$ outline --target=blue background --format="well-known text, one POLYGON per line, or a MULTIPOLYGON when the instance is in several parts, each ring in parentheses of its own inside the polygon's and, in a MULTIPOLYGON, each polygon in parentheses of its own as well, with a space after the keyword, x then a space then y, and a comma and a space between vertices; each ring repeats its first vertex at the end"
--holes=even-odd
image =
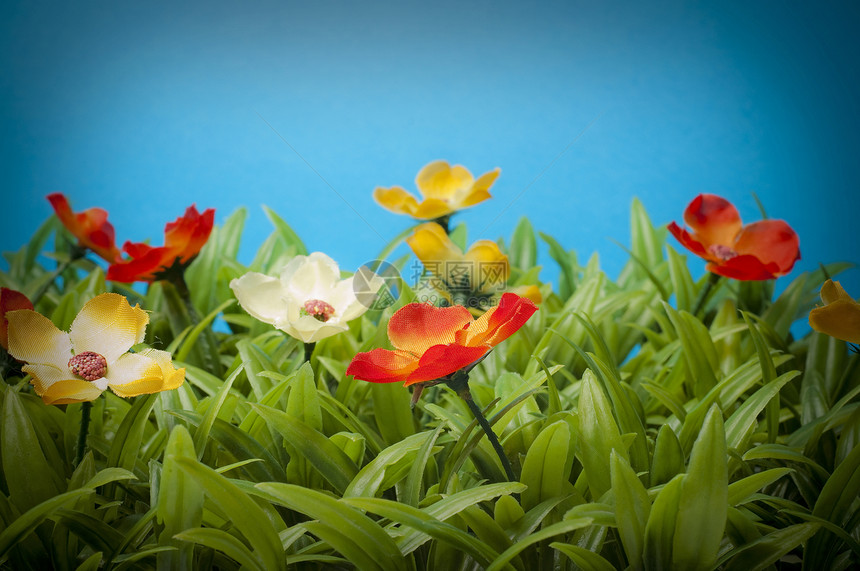
MULTIPOLYGON (((215 208, 218 223, 242 204, 251 212, 240 255, 246 264, 271 229, 259 205, 270 205, 295 228, 311 250, 323 250, 352 271, 413 221, 381 210, 370 198, 374 186, 399 184, 413 190, 415 173, 427 162, 440 158, 467 166, 476 176, 498 166, 503 170, 493 190, 495 198, 456 216, 470 225, 470 239, 508 237, 522 214, 585 260, 596 250, 610 275, 616 275, 627 255, 611 240, 629 244, 629 209, 632 196, 640 197, 656 224, 681 219, 683 208, 699 192, 719 193, 734 202, 747 222, 761 217, 750 192, 758 193, 771 217, 787 219, 800 235, 803 258, 794 271, 814 269, 821 262, 858 261, 857 216, 860 211, 860 66, 857 55, 858 3, 773 1, 701 3, 667 2, 564 2, 535 5, 506 2, 379 3, 323 1, 310 5, 296 2, 234 3, 4 2, 0 12, 0 126, 3 132, 0 173, 4 203, 0 250, 18 249, 52 211, 44 197, 53 190, 66 193, 76 211, 96 205, 108 209, 119 241, 163 240, 163 226, 191 204, 215 208)), ((852 268, 841 277, 847 291, 860 298, 860 270, 852 268)), ((558 274, 543 251, 544 279, 558 274)), ((690 260, 696 276, 703 268, 690 260)))

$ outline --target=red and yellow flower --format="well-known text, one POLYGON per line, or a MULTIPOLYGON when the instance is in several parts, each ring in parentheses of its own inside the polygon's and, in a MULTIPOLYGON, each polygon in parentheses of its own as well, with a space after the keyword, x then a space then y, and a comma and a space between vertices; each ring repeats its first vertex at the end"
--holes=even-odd
POLYGON ((115 261, 121 253, 115 244, 115 234, 113 226, 107 221, 108 213, 102 208, 91 208, 79 213, 73 213, 66 197, 61 193, 52 193, 47 196, 59 220, 78 240, 80 246, 91 250, 110 263, 115 261))
POLYGON ((170 353, 149 348, 132 353, 130 349, 143 340, 148 319, 148 314, 137 306, 131 307, 126 297, 113 293, 104 293, 88 301, 75 318, 68 333, 61 331, 47 318, 32 310, 22 309, 8 312, 8 353, 19 360, 27 363, 21 369, 31 375, 31 380, 36 392, 46 404, 62 404, 95 400, 107 387, 122 398, 174 389, 184 382, 185 369, 174 369, 170 353))
POLYGON ((700 194, 687 206, 683 218, 692 231, 679 227, 674 221, 667 228, 685 248, 708 262, 706 269, 712 273, 739 280, 763 280, 772 279, 789 273, 800 256, 798 235, 784 220, 767 219, 743 226, 738 210, 729 202, 718 196, 710 194, 700 194))
POLYGON ((440 160, 430 163, 421 169, 416 178, 415 183, 423 199, 420 203, 414 195, 398 185, 388 188, 378 187, 374 190, 373 197, 381 206, 395 213, 409 215, 418 219, 430 220, 450 215, 454 212, 477 204, 491 197, 489 190, 500 173, 499 167, 484 174, 476 180, 467 168, 460 165, 450 166, 448 162, 440 160))
POLYGON ((15 310, 25 309, 34 310, 33 305, 25 295, 15 290, 4 287, 0 289, 0 344, 4 349, 8 349, 8 337, 6 313, 15 310))
POLYGON ((198 253, 208 239, 214 224, 214 209, 207 209, 201 215, 193 204, 188 208, 183 216, 165 226, 165 246, 153 247, 143 243, 126 242, 122 249, 129 257, 125 259, 119 259, 110 265, 106 276, 109 280, 128 283, 136 281, 152 282, 161 278, 158 276, 176 264, 187 266, 198 253))
POLYGON ((507 292, 496 305, 476 320, 463 306, 435 307, 429 304, 412 303, 403 307, 392 316, 388 325, 389 340, 394 347, 393 351, 380 348, 355 355, 346 372, 358 379, 378 383, 403 382, 408 385, 442 379, 475 362, 522 327, 538 308, 529 300, 507 292))
POLYGON ((860 345, 860 304, 846 293, 839 282, 828 279, 821 288, 820 296, 825 305, 811 310, 808 318, 811 327, 817 331, 841 340, 860 345))

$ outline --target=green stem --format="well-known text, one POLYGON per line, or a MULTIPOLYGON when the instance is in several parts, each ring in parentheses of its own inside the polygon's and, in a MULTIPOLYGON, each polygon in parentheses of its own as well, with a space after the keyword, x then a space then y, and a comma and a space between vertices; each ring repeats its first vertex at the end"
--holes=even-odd
POLYGON ((455 391, 466 403, 472 413, 487 436, 497 454, 498 455, 509 481, 516 482, 517 480, 510 463, 498 438, 480 408, 474 401, 468 387, 468 373, 461 370, 454 374, 449 380, 445 381, 447 385, 455 391))
POLYGON ((692 315, 696 316, 705 304, 713 288, 719 281, 721 277, 720 275, 713 273, 709 273, 708 280, 700 292, 693 306, 692 315))
POLYGON ((92 401, 83 401, 81 409, 81 417, 79 433, 77 441, 76 456, 74 464, 77 467, 83 459, 86 448, 86 442, 91 415, 92 401))
POLYGON ((316 345, 315 341, 310 343, 304 343, 304 362, 310 362, 312 354, 316 345))
POLYGON ((446 234, 450 234, 449 228, 450 214, 434 219, 433 221, 441 226, 444 230, 446 234))

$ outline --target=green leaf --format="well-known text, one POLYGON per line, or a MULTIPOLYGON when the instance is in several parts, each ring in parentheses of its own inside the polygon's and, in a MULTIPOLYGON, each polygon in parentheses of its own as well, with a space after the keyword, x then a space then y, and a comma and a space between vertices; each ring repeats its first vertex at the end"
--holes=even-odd
POLYGON ((804 523, 789 526, 772 532, 752 542, 733 550, 727 554, 728 560, 725 565, 720 567, 726 571, 757 571, 765 569, 774 564, 784 556, 807 540, 818 530, 819 526, 813 523, 804 523))
POLYGON ((673 541, 676 530, 676 522, 683 483, 686 476, 681 473, 670 480, 659 492, 652 505, 645 531, 643 554, 644 568, 649 571, 659 571, 673 568, 673 541))
POLYGON ((585 370, 581 383, 578 415, 579 423, 579 437, 577 441, 579 456, 586 474, 589 488, 593 499, 598 500, 610 487, 610 472, 609 459, 613 449, 623 458, 629 461, 626 447, 623 443, 609 403, 591 370, 585 370))
POLYGON ((21 397, 11 388, 5 385, 5 401, 3 405, 2 432, 0 432, 0 453, 2 457, 2 466, 11 501, 22 511, 28 509, 56 495, 62 489, 56 471, 58 467, 53 467, 48 463, 32 423, 21 401, 21 397))
POLYGON ((527 217, 521 217, 515 229, 511 239, 510 249, 510 261, 511 265, 524 271, 526 271, 534 267, 537 262, 537 244, 534 231, 532 226, 527 217))
POLYGON ((416 508, 419 505, 420 495, 423 477, 427 464, 433 452, 433 447, 438 437, 442 431, 445 425, 439 425, 433 432, 429 432, 425 441, 421 446, 417 453, 416 458, 411 467, 403 489, 403 497, 401 501, 416 508))
POLYGON ((248 547, 240 540, 234 536, 220 529, 208 528, 191 528, 175 534, 174 539, 182 541, 202 545, 223 553, 230 557, 244 568, 266 571, 248 547))
POLYGON ((645 488, 627 461, 623 459, 613 449, 610 460, 612 490, 615 497, 615 511, 618 530, 630 567, 635 570, 643 569, 642 555, 644 547, 644 533, 651 507, 651 503, 645 488))
POLYGON ((279 236, 287 246, 295 249, 295 253, 299 255, 307 255, 308 251, 305 245, 299 237, 288 224, 271 209, 264 205, 262 207, 266 215, 275 228, 279 236))
POLYGON ((751 496, 762 488, 771 484, 786 475, 793 471, 789 468, 775 468, 756 473, 729 484, 728 489, 728 504, 731 506, 736 506, 744 502, 751 496))
POLYGON ((421 510, 392 501, 379 498, 359 498, 355 497, 342 500, 347 504, 363 510, 370 511, 393 521, 425 533, 430 536, 470 555, 480 564, 485 566, 496 557, 496 553, 489 546, 450 524, 440 521, 421 510))
POLYGON ((399 442, 415 433, 415 425, 410 404, 410 394, 400 383, 385 384, 379 383, 373 383, 370 388, 373 401, 374 411, 386 411, 385 414, 375 414, 376 425, 385 442, 390 445, 399 442))
POLYGON ((180 456, 174 456, 176 464, 201 486, 208 497, 232 523, 236 530, 241 533, 253 549, 253 555, 263 569, 270 570, 286 569, 284 554, 278 534, 270 522, 265 512, 246 494, 234 484, 210 468, 191 458, 180 456))
POLYGON ((593 520, 589 518, 576 518, 572 519, 566 519, 561 522, 547 526, 516 543, 498 556, 485 571, 497 571, 504 568, 509 562, 512 559, 531 545, 536 543, 559 535, 568 533, 591 525, 593 520))
POLYGON ((0 534, 0 563, 5 559, 9 550, 37 528, 46 518, 50 517, 58 510, 94 492, 89 488, 82 488, 57 495, 36 505, 11 522, 0 534))
POLYGON ((649 483, 654 486, 666 483, 676 475, 684 472, 685 468, 684 454, 680 443, 674 431, 665 423, 659 429, 654 447, 654 451, 649 483))
POLYGON ((184 530, 201 526, 203 514, 203 489, 177 463, 178 457, 192 460, 197 458, 191 435, 183 425, 177 425, 171 433, 166 447, 158 490, 157 511, 157 520, 164 527, 159 536, 159 543, 163 545, 172 545, 179 548, 175 551, 170 551, 159 554, 158 559, 159 566, 172 569, 190 570, 193 566, 193 547, 174 540, 174 536, 184 530))
POLYGON ((208 408, 197 428, 194 434, 193 448, 197 450, 197 455, 198 459, 202 459, 212 427, 223 405, 236 378, 243 369, 240 364, 230 375, 223 384, 214 398, 210 400, 208 408))
POLYGON ((528 487, 522 496, 522 507, 527 511, 545 500, 562 495, 569 477, 573 460, 572 437, 570 426, 566 421, 560 420, 546 425, 529 448, 522 466, 521 482, 528 487))
POLYGON ((673 545, 673 560, 678 569, 711 569, 716 559, 726 522, 728 490, 727 451, 721 411, 715 404, 708 412, 699 436, 694 443, 687 472, 682 485, 673 545))
POLYGON ((293 447, 340 493, 344 493, 358 473, 358 469, 354 462, 339 448, 321 433, 305 423, 282 412, 266 406, 251 403, 252 408, 275 430, 288 440, 293 447))
POLYGON ((765 407, 779 392, 784 385, 799 375, 799 371, 790 371, 780 376, 757 391, 744 402, 731 416, 725 423, 725 434, 727 446, 742 453, 746 450, 743 445, 756 421, 758 415, 765 407))
POLYGON ((597 553, 576 545, 568 544, 557 542, 552 542, 550 547, 563 553, 568 556, 575 565, 582 569, 593 571, 615 571, 615 567, 608 561, 597 553))
POLYGON ((361 469, 350 482, 343 493, 343 497, 364 496, 373 496, 393 485, 397 481, 408 473, 413 463, 418 451, 427 440, 429 433, 420 433, 411 436, 382 450, 375 458, 361 469))
POLYGON ((122 468, 128 470, 133 470, 141 450, 143 436, 147 426, 150 413, 156 402, 157 394, 148 394, 136 397, 130 409, 123 419, 113 440, 107 460, 107 465, 122 468))
POLYGON ((261 483, 256 485, 257 489, 266 494, 275 502, 319 520, 319 524, 303 524, 313 533, 319 536, 348 559, 361 568, 391 570, 404 568, 404 561, 398 548, 389 535, 376 523, 349 504, 352 500, 337 500, 318 491, 289 484, 275 483, 261 483))

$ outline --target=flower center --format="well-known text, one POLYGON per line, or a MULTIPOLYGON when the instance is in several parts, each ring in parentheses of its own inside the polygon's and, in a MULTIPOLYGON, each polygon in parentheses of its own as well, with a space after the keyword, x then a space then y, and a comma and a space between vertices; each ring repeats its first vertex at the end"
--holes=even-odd
POLYGON ((720 259, 724 261, 728 260, 737 256, 738 254, 736 251, 729 247, 724 245, 720 245, 710 245, 708 248, 709 253, 720 259))
POLYGON ((88 381, 94 381, 104 376, 107 369, 107 363, 105 357, 95 352, 87 351, 73 356, 68 363, 71 372, 88 381))
POLYGON ((301 312, 304 315, 309 315, 321 322, 326 322, 335 314, 335 308, 329 304, 321 300, 312 299, 305 302, 303 305, 301 312))

